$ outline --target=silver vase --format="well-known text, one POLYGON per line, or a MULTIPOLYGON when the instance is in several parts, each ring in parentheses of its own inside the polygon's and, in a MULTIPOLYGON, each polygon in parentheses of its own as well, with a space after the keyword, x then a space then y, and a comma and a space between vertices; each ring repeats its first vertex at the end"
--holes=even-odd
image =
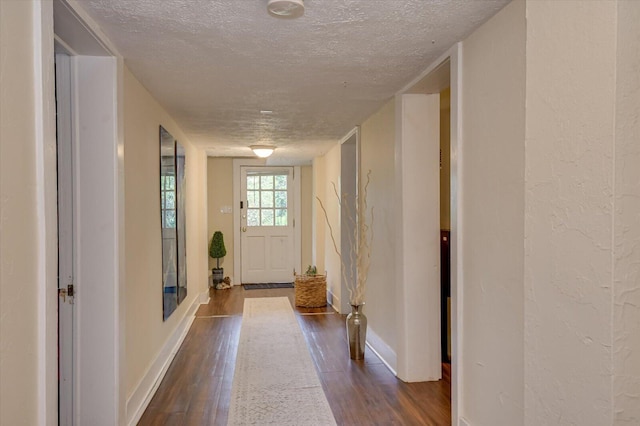
POLYGON ((366 342, 367 317, 361 312, 362 305, 351 305, 352 309, 351 313, 347 315, 346 321, 346 325, 349 347, 350 358, 356 360, 360 360, 364 359, 364 355, 366 342))

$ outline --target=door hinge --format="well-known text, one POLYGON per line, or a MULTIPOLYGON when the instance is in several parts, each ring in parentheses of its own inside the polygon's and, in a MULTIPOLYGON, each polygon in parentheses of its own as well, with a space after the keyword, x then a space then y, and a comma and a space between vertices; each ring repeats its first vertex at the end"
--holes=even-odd
POLYGON ((295 227, 295 219, 292 220, 293 224, 294 229, 295 227))

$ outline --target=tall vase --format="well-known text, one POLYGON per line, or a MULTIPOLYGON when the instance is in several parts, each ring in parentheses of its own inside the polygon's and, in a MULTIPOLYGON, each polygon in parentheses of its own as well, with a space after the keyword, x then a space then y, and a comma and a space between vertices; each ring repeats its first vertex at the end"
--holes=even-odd
POLYGON ((351 305, 352 309, 351 313, 347 315, 346 324, 349 346, 350 358, 356 360, 360 360, 364 359, 365 346, 366 342, 367 317, 361 312, 362 305, 351 305))

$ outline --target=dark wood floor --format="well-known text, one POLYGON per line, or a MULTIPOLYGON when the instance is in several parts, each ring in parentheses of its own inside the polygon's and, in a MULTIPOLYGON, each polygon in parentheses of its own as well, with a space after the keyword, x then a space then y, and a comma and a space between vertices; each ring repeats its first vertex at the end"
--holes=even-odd
MULTIPOLYGON (((334 313, 331 308, 294 308, 308 344, 326 395, 338 425, 450 425, 450 384, 448 380, 408 384, 398 380, 367 347, 364 361, 351 361, 348 355, 343 316, 334 313)), ((159 388, 138 425, 226 425, 243 307, 244 297, 289 297, 293 307, 294 293, 292 289, 245 290, 235 286, 232 290, 211 290, 211 303, 200 307, 190 330, 159 388)), ((450 377, 449 370, 445 367, 444 378, 450 377)))

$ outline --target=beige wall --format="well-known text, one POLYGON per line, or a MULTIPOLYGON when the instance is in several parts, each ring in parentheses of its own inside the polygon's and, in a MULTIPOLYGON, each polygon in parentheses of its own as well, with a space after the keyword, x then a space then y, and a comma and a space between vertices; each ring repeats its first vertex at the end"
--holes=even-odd
MULTIPOLYGON (((227 157, 207 157, 207 197, 208 227, 207 238, 210 240, 214 232, 220 230, 223 234, 227 254, 221 261, 220 266, 225 269, 225 276, 231 277, 233 283, 234 265, 234 251, 233 214, 221 213, 222 206, 230 206, 235 211, 233 196, 233 158, 227 157)), ((310 265, 314 264, 312 257, 312 234, 313 220, 312 213, 313 189, 313 172, 311 166, 302 166, 300 170, 301 178, 301 247, 302 273, 310 265)), ((214 268, 217 260, 208 257, 208 269, 214 268)))
MULTIPOLYGON (((316 194, 324 204, 336 243, 340 248, 340 215, 338 202, 332 184, 334 182, 339 191, 341 166, 340 153, 340 144, 336 144, 328 153, 321 157, 315 159, 314 166, 316 172, 315 181, 316 186, 315 190, 316 194)), ((316 207, 316 226, 320 229, 316 230, 316 235, 325 235, 322 244, 316 247, 316 262, 319 271, 327 270, 327 288, 336 299, 341 300, 341 264, 340 259, 336 252, 322 211, 318 203, 316 207)), ((340 305, 333 299, 332 303, 338 310, 340 305)))
POLYGON ((206 181, 204 153, 194 148, 173 120, 126 68, 124 75, 125 188, 126 318, 126 339, 127 397, 131 395, 169 337, 176 328, 190 306, 207 289, 206 266, 207 246, 204 214, 199 210, 204 210, 205 188, 206 181), (162 259, 160 231, 159 170, 159 128, 160 124, 186 148, 187 198, 187 262, 188 296, 168 319, 163 322, 162 305, 162 259))
POLYGON ((1 234, 0 245, 0 421, 1 425, 34 425, 38 423, 38 330, 39 252, 37 186, 37 179, 34 89, 33 27, 32 23, 33 1, 0 1, 0 112, 0 230, 1 234))
MULTIPOLYGON (((639 2, 527 2, 527 30, 523 3, 516 0, 464 42, 464 125, 463 202, 465 320, 462 326, 462 412, 473 426, 492 424, 554 424, 560 421, 578 424, 637 424, 640 388, 640 314, 638 256, 639 133, 639 2), (527 387, 526 408, 522 396, 527 387)), ((42 406, 38 357, 38 298, 42 280, 34 264, 42 264, 39 255, 37 180, 33 59, 33 1, 0 1, 0 207, 2 214, 0 248, 0 424, 37 424, 38 406, 42 406)), ((205 184, 189 186, 189 297, 166 323, 161 322, 160 244, 152 218, 159 218, 157 155, 158 125, 162 124, 187 147, 189 182, 205 182, 206 158, 189 144, 175 124, 130 73, 124 72, 126 161, 126 388, 129 395, 197 292, 206 288, 207 245, 206 212, 191 203, 205 204, 205 184)), ((389 166, 366 147, 378 136, 366 136, 387 106, 363 124, 363 169, 373 166, 372 200, 390 193, 379 185, 389 166)), ((336 168, 324 158, 313 163, 314 192, 322 195, 336 168)), ((375 292, 389 290, 377 283, 372 265, 368 311, 373 330, 381 334, 375 292)), ((324 270, 325 236, 316 216, 316 264, 324 270)), ((377 212, 376 241, 386 231, 377 212)), ((374 257, 383 252, 374 245, 374 257)))
POLYGON ((585 425, 638 424, 640 384, 639 289, 640 264, 635 248, 640 237, 636 229, 638 214, 640 139, 640 79, 637 71, 640 64, 640 4, 632 1, 596 2, 514 1, 464 42, 463 97, 463 187, 464 295, 461 362, 462 380, 461 414, 473 425, 494 424, 521 424, 532 425, 564 423, 585 425))
POLYGON ((527 6, 527 93, 525 257, 525 337, 526 425, 554 424, 559 418, 570 424, 592 425, 617 424, 635 424, 639 422, 640 358, 628 350, 637 346, 638 317, 639 257, 631 247, 638 244, 638 84, 638 6, 633 2, 578 2, 528 1, 527 6))
POLYGON ((312 264, 316 266, 318 271, 323 273, 326 271, 325 264, 325 218, 319 206, 317 198, 325 200, 325 162, 324 157, 318 157, 313 160, 312 173, 313 197, 312 211, 313 223, 312 236, 313 240, 312 249, 312 264))
POLYGON ((625 1, 618 4, 617 18, 618 26, 617 38, 616 103, 615 150, 615 175, 614 252, 613 299, 613 345, 614 362, 613 367, 614 425, 630 425, 640 423, 640 266, 638 248, 640 237, 640 196, 640 107, 640 1, 625 1))
MULTIPOLYGON (((225 246, 227 254, 224 258, 220 259, 220 266, 225 269, 225 276, 233 277, 234 259, 234 250, 233 213, 229 214, 221 212, 222 207, 227 206, 232 207, 232 213, 240 206, 234 206, 233 197, 233 158, 209 157, 207 161, 208 224, 207 239, 210 241, 215 231, 221 231, 223 234, 225 246)), ((216 267, 216 260, 208 256, 207 253, 209 269, 216 267)))
POLYGON ((395 223, 396 219, 394 203, 389 200, 394 200, 395 176, 394 169, 395 107, 393 98, 361 125, 361 183, 364 183, 368 169, 372 171, 368 194, 368 204, 374 208, 375 217, 373 230, 374 234, 371 255, 371 263, 367 282, 366 303, 366 314, 371 328, 392 350, 396 349, 396 313, 395 293, 396 289, 395 276, 395 223))
POLYGON ((525 60, 525 3, 515 0, 463 42, 463 62, 462 101, 463 107, 462 212, 464 295, 462 331, 463 341, 459 358, 463 374, 461 414, 469 420, 471 425, 519 425, 523 423, 524 398, 523 333, 524 300, 523 283, 524 198, 525 60))
POLYGON ((313 197, 313 172, 311 166, 301 166, 300 170, 301 178, 301 194, 300 198, 301 210, 301 265, 303 274, 309 265, 313 265, 312 250, 313 204, 317 202, 313 197))

